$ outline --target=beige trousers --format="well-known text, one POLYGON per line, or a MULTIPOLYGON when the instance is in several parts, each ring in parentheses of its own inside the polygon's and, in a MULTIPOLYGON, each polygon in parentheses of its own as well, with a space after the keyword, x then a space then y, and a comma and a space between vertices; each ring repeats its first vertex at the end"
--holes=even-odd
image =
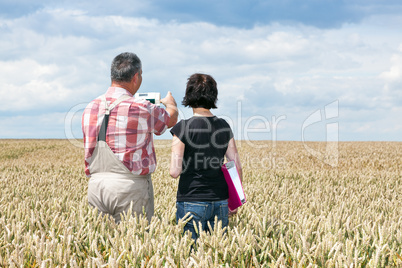
POLYGON ((88 186, 88 200, 89 204, 97 208, 100 213, 108 214, 112 216, 118 224, 121 220, 121 215, 128 212, 131 207, 133 216, 145 214, 149 222, 154 214, 154 195, 152 182, 150 174, 146 175, 133 175, 127 168, 114 154, 108 145, 103 141, 98 141, 92 156, 89 168, 91 175, 88 186))

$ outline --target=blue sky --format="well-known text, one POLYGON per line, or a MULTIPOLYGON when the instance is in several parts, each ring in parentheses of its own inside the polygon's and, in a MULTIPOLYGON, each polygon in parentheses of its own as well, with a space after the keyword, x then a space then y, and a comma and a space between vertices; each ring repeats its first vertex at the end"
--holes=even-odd
MULTIPOLYGON (((94 1, 0 0, 0 6, 0 112, 1 138, 81 138, 80 117, 85 104, 103 93, 109 85, 110 64, 114 56, 125 51, 135 52, 143 61, 143 83, 140 92, 160 92, 163 96, 169 89, 180 104, 184 93, 186 80, 193 72, 209 73, 217 80, 219 93, 218 108, 214 113, 227 119, 231 124, 237 139, 295 140, 402 141, 402 9, 400 1, 359 0, 343 1, 317 0, 251 1, 165 1, 94 1)), ((180 106, 181 119, 192 115, 190 110, 180 106)), ((165 133, 162 138, 171 139, 170 133, 165 133)))

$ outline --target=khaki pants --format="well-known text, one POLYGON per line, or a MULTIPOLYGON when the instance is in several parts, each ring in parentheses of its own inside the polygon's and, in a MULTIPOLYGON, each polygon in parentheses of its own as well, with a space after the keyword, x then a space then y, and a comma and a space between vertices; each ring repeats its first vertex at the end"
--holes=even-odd
POLYGON ((89 204, 97 208, 102 213, 111 215, 118 224, 121 220, 121 213, 127 213, 131 207, 133 216, 146 214, 148 220, 150 221, 154 213, 154 196, 151 175, 137 176, 132 174, 131 175, 125 175, 105 172, 93 174, 88 185, 88 200, 89 204))

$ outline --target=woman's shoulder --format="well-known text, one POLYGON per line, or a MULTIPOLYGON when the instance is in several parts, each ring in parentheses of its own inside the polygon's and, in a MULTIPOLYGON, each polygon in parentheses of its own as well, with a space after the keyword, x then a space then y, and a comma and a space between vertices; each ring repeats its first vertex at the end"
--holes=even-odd
POLYGON ((178 121, 175 126, 179 126, 177 127, 182 126, 183 126, 187 124, 189 120, 190 119, 182 119, 178 121))
POLYGON ((214 121, 218 123, 227 127, 230 127, 230 125, 227 121, 227 120, 224 119, 219 117, 215 116, 214 121))
POLYGON ((181 128, 182 127, 187 127, 191 128, 193 127, 202 126, 209 123, 208 122, 208 121, 213 124, 231 128, 230 127, 230 124, 224 119, 217 116, 205 117, 200 117, 194 116, 187 119, 182 119, 178 122, 177 122, 176 126, 181 128))

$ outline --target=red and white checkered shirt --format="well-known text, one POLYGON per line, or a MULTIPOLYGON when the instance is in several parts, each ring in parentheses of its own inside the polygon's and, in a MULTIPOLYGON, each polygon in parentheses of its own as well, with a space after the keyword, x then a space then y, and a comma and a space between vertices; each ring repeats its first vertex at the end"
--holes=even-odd
MULTIPOLYGON (((114 108, 110 113, 106 139, 107 144, 122 163, 135 175, 145 175, 154 172, 156 168, 156 158, 153 143, 153 134, 160 135, 167 129, 167 124, 170 118, 169 113, 164 109, 152 104, 148 101, 134 98, 132 94, 123 88, 114 87, 110 87, 106 93, 106 101, 110 104, 124 94, 133 97, 123 101, 114 108)), ((89 168, 89 164, 97 142, 98 135, 105 113, 105 108, 100 97, 98 97, 87 105, 82 116, 82 127, 84 139, 85 157, 85 172, 88 177, 92 176, 89 168)))

